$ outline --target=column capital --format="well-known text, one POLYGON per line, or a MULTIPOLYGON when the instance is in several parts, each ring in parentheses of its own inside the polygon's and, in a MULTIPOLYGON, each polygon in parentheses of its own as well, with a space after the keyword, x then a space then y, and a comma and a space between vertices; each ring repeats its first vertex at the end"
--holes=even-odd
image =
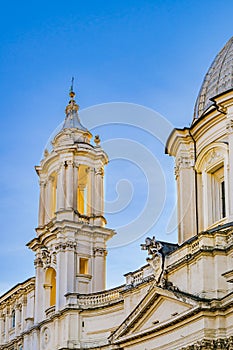
POLYGON ((97 256, 102 257, 107 256, 107 250, 104 248, 99 247, 95 247, 94 249, 93 247, 93 254, 95 258, 97 256))
POLYGON ((192 152, 191 154, 189 153, 182 154, 176 158, 175 169, 175 174, 176 180, 179 175, 181 169, 190 169, 194 167, 195 163, 194 157, 194 153, 192 152))
POLYGON ((97 168, 95 171, 96 175, 104 176, 102 175, 104 175, 104 171, 103 167, 99 167, 101 168, 97 168))
POLYGON ((43 263, 41 258, 37 258, 34 260, 34 264, 35 268, 43 267, 43 263))
POLYGON ((66 160, 65 163, 66 164, 69 166, 74 166, 74 161, 69 159, 70 160, 66 160))

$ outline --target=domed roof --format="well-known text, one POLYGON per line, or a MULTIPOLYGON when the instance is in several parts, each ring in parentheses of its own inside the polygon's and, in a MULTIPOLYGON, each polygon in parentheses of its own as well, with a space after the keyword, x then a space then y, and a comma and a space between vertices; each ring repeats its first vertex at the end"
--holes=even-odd
POLYGON ((215 58, 208 71, 205 77, 196 101, 194 112, 194 121, 200 117, 213 103, 210 99, 211 98, 232 88, 233 88, 233 36, 218 54, 215 58))

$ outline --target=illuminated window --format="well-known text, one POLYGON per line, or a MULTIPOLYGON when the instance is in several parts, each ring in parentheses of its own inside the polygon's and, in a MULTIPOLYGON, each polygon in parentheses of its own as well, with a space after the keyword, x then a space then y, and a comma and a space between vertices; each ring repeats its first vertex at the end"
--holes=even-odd
POLYGON ((79 273, 82 274, 88 274, 88 259, 84 258, 80 258, 79 263, 79 273))
POLYGON ((88 187, 89 189, 88 181, 88 167, 83 165, 80 165, 78 171, 78 180, 77 199, 77 204, 78 212, 82 215, 88 215, 88 187))
POLYGON ((49 298, 50 302, 50 306, 52 306, 56 304, 56 271, 52 268, 48 268, 46 272, 46 287, 50 288, 49 298))

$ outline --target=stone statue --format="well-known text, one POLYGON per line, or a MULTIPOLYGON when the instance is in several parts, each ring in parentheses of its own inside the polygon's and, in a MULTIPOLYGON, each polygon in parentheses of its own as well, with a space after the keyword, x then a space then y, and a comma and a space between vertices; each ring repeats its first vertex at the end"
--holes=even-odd
POLYGON ((145 240, 145 244, 141 244, 141 249, 143 250, 147 250, 149 255, 146 260, 152 268, 153 269, 153 273, 155 277, 156 284, 159 284, 162 279, 163 274, 164 262, 163 255, 161 251, 163 247, 163 246, 160 241, 156 241, 155 237, 153 235, 152 239, 148 237, 145 240))

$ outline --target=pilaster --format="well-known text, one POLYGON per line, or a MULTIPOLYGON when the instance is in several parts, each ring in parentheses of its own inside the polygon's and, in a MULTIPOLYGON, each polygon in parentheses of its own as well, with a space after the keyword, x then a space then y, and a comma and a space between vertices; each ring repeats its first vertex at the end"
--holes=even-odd
POLYGON ((195 187, 195 179, 194 160, 194 156, 193 152, 182 152, 176 159, 176 164, 175 171, 177 183, 178 203, 178 238, 180 244, 196 234, 196 220, 195 187))
POLYGON ((56 207, 57 212, 64 210, 65 206, 65 167, 64 162, 61 162, 59 166, 58 175, 57 192, 57 209, 56 207))
POLYGON ((69 161, 66 161, 66 182, 66 206, 65 204, 66 209, 70 210, 73 209, 74 203, 73 204, 74 194, 74 178, 73 169, 74 169, 72 160, 67 160, 69 161))
MULTIPOLYGON (((229 151, 229 166, 228 173, 229 185, 228 183, 229 189, 229 193, 232 194, 233 192, 233 107, 231 107, 227 116, 226 126, 226 130, 228 135, 229 151)), ((232 221, 233 221, 233 197, 231 194, 229 197, 229 220, 232 221)))

